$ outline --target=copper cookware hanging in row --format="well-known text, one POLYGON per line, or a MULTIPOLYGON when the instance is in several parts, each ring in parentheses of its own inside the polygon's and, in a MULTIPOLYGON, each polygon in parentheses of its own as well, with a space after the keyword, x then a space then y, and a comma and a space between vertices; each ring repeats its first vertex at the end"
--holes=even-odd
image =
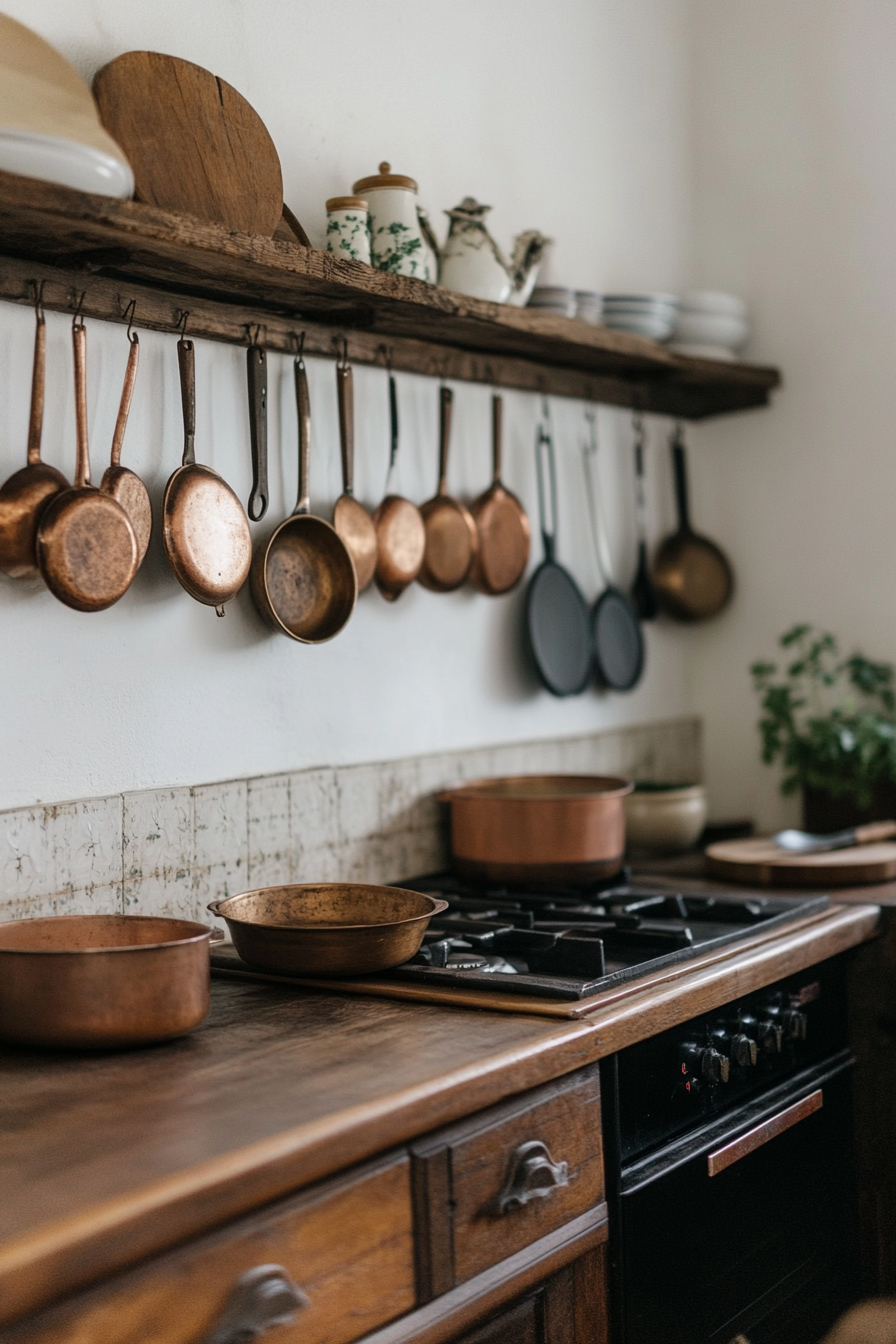
POLYGON ((396 382, 387 356, 390 426, 390 452, 384 497, 374 514, 377 539, 377 555, 375 579, 378 590, 387 601, 395 601, 418 576, 423 563, 426 543, 426 531, 419 508, 409 500, 393 491, 399 443, 399 420, 396 382))
POLYGON ((117 420, 113 436, 110 464, 104 473, 100 487, 101 491, 116 500, 126 512, 133 528, 137 545, 139 567, 146 555, 152 532, 152 509, 149 494, 143 481, 130 469, 121 465, 121 452, 135 384, 139 355, 139 336, 128 327, 129 353, 117 420))
POLYGON ((354 420, 353 375, 347 359, 347 346, 344 340, 342 358, 336 367, 341 456, 343 479, 343 492, 336 502, 333 517, 333 525, 349 552, 356 571, 358 592, 364 591, 373 580, 377 559, 377 531, 372 517, 355 498, 353 488, 354 460, 354 420))
POLYGON ((437 494, 420 508, 426 535, 424 558, 417 580, 430 591, 446 593, 459 588, 467 579, 475 559, 478 543, 476 526, 468 509, 457 499, 447 493, 447 473, 452 415, 453 392, 443 384, 440 388, 440 422, 439 473, 437 494))

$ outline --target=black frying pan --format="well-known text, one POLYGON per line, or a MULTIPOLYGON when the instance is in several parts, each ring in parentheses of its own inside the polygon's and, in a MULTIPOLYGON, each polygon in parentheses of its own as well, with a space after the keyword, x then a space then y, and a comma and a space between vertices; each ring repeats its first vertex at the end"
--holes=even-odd
POLYGON ((585 445, 583 459, 587 500, 596 559, 600 580, 604 587, 595 602, 591 614, 596 672, 604 687, 620 691, 631 690, 640 679, 644 669, 645 649, 642 628, 637 614, 628 598, 611 580, 611 565, 598 501, 595 497, 592 471, 596 469, 598 449, 594 414, 592 410, 587 416, 590 432, 590 445, 585 445))
POLYGON ((575 580, 555 559, 557 520, 557 495, 553 443, 548 431, 540 424, 536 440, 536 454, 540 523, 545 558, 530 579, 526 595, 526 628, 529 646, 540 678, 547 689, 556 696, 579 694, 585 690, 593 671, 593 643, 590 618, 586 602, 575 580), (544 462, 546 456, 550 489, 550 511, 546 506, 544 462))

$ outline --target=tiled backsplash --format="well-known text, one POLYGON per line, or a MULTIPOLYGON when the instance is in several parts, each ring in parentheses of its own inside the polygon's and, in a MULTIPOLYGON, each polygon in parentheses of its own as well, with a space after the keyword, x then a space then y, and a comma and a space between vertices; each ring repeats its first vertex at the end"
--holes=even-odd
POLYGON ((52 914, 123 911, 207 920, 206 902, 234 892, 272 883, 347 880, 378 882, 405 878, 443 866, 447 859, 445 816, 432 795, 441 787, 464 778, 521 773, 558 772, 606 773, 668 780, 701 778, 700 721, 691 718, 626 728, 581 737, 516 744, 372 764, 324 768, 210 784, 129 793, 0 812, 0 920, 52 914))

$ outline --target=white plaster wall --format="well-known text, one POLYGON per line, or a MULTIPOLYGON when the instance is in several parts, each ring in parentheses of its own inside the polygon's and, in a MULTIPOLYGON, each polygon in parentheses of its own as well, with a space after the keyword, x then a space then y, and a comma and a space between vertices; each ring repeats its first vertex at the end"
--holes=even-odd
MULTIPOLYGON (((286 199, 319 242, 326 199, 389 157, 396 170, 414 174, 434 218, 468 192, 494 203, 494 230, 506 244, 516 230, 537 225, 558 239, 549 270, 555 279, 586 287, 681 287, 690 268, 689 5, 679 0, 563 0, 548 11, 535 0, 422 0, 387 10, 363 0, 252 3, 248 0, 134 1, 7 0, 6 10, 54 42, 87 76, 118 52, 141 47, 170 51, 211 68, 248 96, 270 127, 283 163, 286 199)), ((556 701, 538 689, 521 653, 522 594, 494 601, 465 592, 441 598, 414 587, 392 608, 368 592, 342 636, 313 650, 265 633, 244 592, 221 621, 180 592, 156 542, 132 590, 117 607, 92 617, 68 611, 38 586, 0 585, 0 807, 571 734, 687 713, 694 704, 687 662, 692 634, 672 628, 650 630, 648 675, 634 694, 556 701)), ((198 342, 198 454, 226 476, 245 500, 250 482, 244 351, 198 342)), ((174 340, 147 333, 124 459, 146 478, 158 507, 164 481, 179 461, 181 437, 174 340)), ((582 406, 554 402, 561 494, 561 553, 591 596, 598 590, 581 487, 582 406)), ((23 461, 32 327, 28 310, 0 305, 0 472, 4 477, 23 461)), ((401 487, 422 501, 435 485, 436 385, 405 375, 399 379, 403 431, 401 487)), ((626 416, 604 410, 602 470, 618 578, 628 582, 633 564, 630 439, 626 416)), ((110 441, 126 353, 123 329, 89 323, 90 424, 97 477, 110 441)), ((356 373, 359 495, 372 506, 382 490, 388 448, 385 374, 360 368, 356 373)), ((451 485, 469 497, 485 487, 489 468, 489 391, 458 385, 451 485)), ((49 460, 71 472, 74 446, 68 321, 51 313, 45 451, 49 460)), ((313 493, 325 511, 339 491, 333 367, 317 360, 310 367, 314 430, 313 493)), ((286 362, 271 360, 272 519, 293 503, 295 424, 286 362)), ((507 478, 534 515, 534 400, 522 394, 507 397, 507 478)), ((653 526, 669 514, 664 461, 653 457, 650 486, 653 526)), ((722 445, 720 462, 739 455, 722 445)))
POLYGON ((894 416, 896 412, 896 96, 896 6, 889 0, 754 0, 747 5, 698 0, 694 12, 697 281, 746 295, 753 311, 755 335, 749 354, 782 365, 786 382, 772 413, 734 417, 701 427, 692 435, 696 522, 730 548, 740 578, 737 601, 725 618, 697 633, 693 647, 696 704, 705 718, 708 779, 715 815, 754 815, 770 827, 796 815, 796 805, 777 796, 778 773, 759 764, 756 705, 746 672, 750 661, 773 652, 777 635, 795 621, 812 621, 839 634, 845 646, 881 658, 896 659, 896 565, 894 416))

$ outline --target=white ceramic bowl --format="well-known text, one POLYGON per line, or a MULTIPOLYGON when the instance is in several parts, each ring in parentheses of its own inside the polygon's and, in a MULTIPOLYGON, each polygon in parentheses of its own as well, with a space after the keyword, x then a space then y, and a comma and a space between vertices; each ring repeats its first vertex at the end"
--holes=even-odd
POLYGON ((675 309, 679 308, 679 300, 675 295, 657 292, 658 293, 630 294, 608 294, 604 296, 605 306, 644 307, 669 307, 675 309))
POLYGON ((744 300, 734 295, 718 291, 699 290, 686 292, 681 298, 681 309, 693 312, 702 312, 714 314, 725 314, 746 319, 747 315, 747 306, 744 300))
POLYGON ((134 190, 134 175, 125 159, 117 159, 95 147, 74 141, 31 132, 6 129, 0 131, 0 170, 51 182, 82 191, 119 198, 131 198, 134 190))
POLYGON ((707 814, 706 792, 702 785, 663 784, 645 781, 641 783, 636 782, 634 791, 623 799, 625 811, 627 845, 630 850, 655 853, 670 853, 684 851, 696 845, 705 826, 707 814))
POLYGON ((675 340, 691 343, 719 345, 731 348, 739 347, 746 338, 748 331, 746 319, 726 314, 712 314, 680 310, 675 325, 675 340))
POLYGON ((603 323, 609 328, 647 337, 660 341, 667 340, 673 331, 675 317, 674 312, 666 313, 648 313, 641 315, 615 313, 606 309, 603 316, 603 323))

